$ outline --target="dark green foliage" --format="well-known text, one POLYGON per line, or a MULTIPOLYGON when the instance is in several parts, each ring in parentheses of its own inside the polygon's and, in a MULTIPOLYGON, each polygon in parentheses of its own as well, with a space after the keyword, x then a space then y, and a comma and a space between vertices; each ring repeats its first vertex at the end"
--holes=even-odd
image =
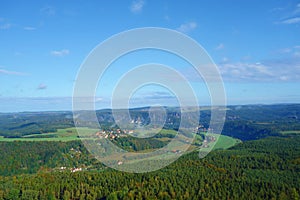
POLYGON ((138 151, 150 149, 160 148, 166 145, 167 145, 168 142, 163 142, 156 139, 148 138, 140 138, 128 137, 124 137, 122 138, 118 138, 113 141, 114 143, 115 144, 128 151, 138 151))
POLYGON ((235 106, 229 106, 226 114, 227 114, 226 120, 222 134, 223 134, 243 140, 252 140, 262 138, 269 136, 276 136, 280 135, 280 132, 286 130, 300 130, 300 104, 280 104, 278 105, 257 105, 235 106))
POLYGON ((20 137, 25 135, 34 134, 46 133, 51 132, 56 132, 57 129, 73 127, 74 125, 72 116, 72 112, 37 112, 31 113, 24 112, 26 113, 14 113, 0 114, 0 135, 7 137, 20 137))
POLYGON ((277 129, 276 130, 271 127, 265 127, 262 125, 258 125, 252 122, 236 120, 234 121, 227 121, 224 126, 222 134, 227 135, 231 137, 237 138, 244 141, 249 140, 253 140, 267 137, 268 136, 278 136, 280 131, 281 130, 277 129))
POLYGON ((21 142, 17 141, 15 142, 0 142, 1 155, 0 164, 0 175, 13 175, 25 173, 36 173, 40 171, 48 171, 56 167, 67 167, 67 168, 83 166, 86 167, 93 165, 98 166, 98 168, 101 168, 101 164, 90 156, 80 141, 64 142, 52 142, 48 141, 42 142, 37 141, 33 142, 21 142))
POLYGON ((185 155, 169 166, 158 171, 148 173, 138 174, 126 173, 108 169, 101 172, 89 171, 72 173, 67 171, 62 172, 54 171, 50 173, 40 173, 32 175, 22 175, 6 177, 0 177, 0 199, 108 199, 256 199, 299 199, 300 187, 300 168, 297 161, 300 157, 300 136, 294 136, 290 137, 274 137, 242 143, 228 150, 219 150, 211 153, 203 159, 199 159, 198 152, 195 152, 185 155))

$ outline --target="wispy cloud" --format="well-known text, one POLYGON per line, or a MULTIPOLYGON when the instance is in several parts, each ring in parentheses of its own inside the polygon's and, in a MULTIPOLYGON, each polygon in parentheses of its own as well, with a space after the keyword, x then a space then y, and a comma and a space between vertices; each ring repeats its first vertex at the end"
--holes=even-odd
POLYGON ((214 49, 219 50, 221 50, 225 48, 225 45, 222 43, 221 43, 214 49))
POLYGON ((0 69, 0 74, 13 75, 21 76, 25 76, 29 74, 26 73, 14 71, 11 71, 3 69, 0 69))
POLYGON ((229 58, 227 57, 223 57, 222 59, 222 63, 226 63, 229 62, 229 58))
POLYGON ((296 51, 296 53, 295 51, 293 55, 296 57, 299 57, 300 59, 300 51, 296 51))
POLYGON ((235 80, 233 81, 242 80, 246 80, 244 81, 263 79, 267 77, 271 77, 272 75, 272 71, 271 71, 264 65, 260 63, 246 63, 239 62, 235 63, 224 63, 219 65, 219 68, 222 75, 228 80, 235 80))
POLYGON ((54 50, 50 52, 52 54, 50 55, 61 57, 68 55, 70 52, 68 49, 63 49, 61 50, 54 50))
MULTIPOLYGON (((300 50, 299 53, 295 52, 289 56, 278 59, 263 60, 262 62, 251 62, 251 60, 244 60, 239 62, 235 62, 230 60, 225 56, 220 63, 216 64, 219 70, 220 74, 225 82, 250 82, 279 82, 283 81, 288 82, 300 82, 300 50), (295 54, 299 56, 293 55, 295 54)), ((192 82, 204 83, 204 80, 201 75, 205 75, 205 80, 210 81, 216 81, 220 80, 218 74, 214 72, 215 65, 210 64, 206 66, 204 65, 200 66, 201 76, 193 67, 189 66, 183 67, 177 71, 189 81, 192 82)), ((162 73, 160 74, 163 78, 172 82, 178 82, 182 81, 182 79, 171 74, 167 73, 162 73)))
POLYGON ((224 79, 228 81, 265 81, 269 82, 284 81, 300 81, 300 59, 295 57, 293 58, 287 58, 278 60, 268 60, 261 63, 235 62, 237 63, 223 63, 218 65, 221 73, 224 79))
POLYGON ((300 4, 299 2, 296 6, 296 8, 294 10, 294 14, 299 14, 300 12, 300 4))
POLYGON ((160 91, 155 91, 151 92, 145 92, 136 96, 134 96, 130 99, 129 106, 132 107, 136 107, 148 105, 148 106, 153 105, 171 105, 176 106, 177 104, 177 100, 175 96, 168 92, 160 91))
POLYGON ((134 1, 133 1, 130 7, 130 10, 131 12, 136 14, 137 13, 143 12, 142 11, 145 5, 145 1, 143 0, 136 0, 134 1))
POLYGON ((105 101, 106 101, 108 100, 102 97, 96 96, 82 96, 80 97, 75 97, 73 98, 77 101, 75 102, 82 103, 95 103, 93 102, 97 103, 105 101))
POLYGON ((286 56, 295 57, 299 57, 300 55, 299 56, 300 52, 300 46, 296 45, 292 47, 291 47, 284 48, 277 50, 276 54, 277 52, 281 57, 281 55, 286 56))
POLYGON ((188 22, 180 25, 177 29, 179 31, 185 33, 187 33, 193 30, 197 27, 197 23, 192 21, 193 22, 188 22))
POLYGON ((295 4, 279 9, 273 9, 273 11, 276 11, 281 13, 284 17, 283 17, 278 21, 274 23, 276 24, 285 24, 287 25, 296 24, 300 23, 300 15, 299 17, 300 11, 300 3, 296 4, 295 4))
POLYGON ((292 50, 291 48, 282 48, 284 49, 280 49, 279 48, 278 53, 283 54, 289 53, 293 51, 292 50))
POLYGON ((39 90, 43 90, 47 89, 47 85, 46 85, 42 83, 38 85, 37 89, 39 90))
POLYGON ((293 17, 295 18, 291 18, 283 20, 279 23, 283 24, 295 24, 300 23, 300 17, 293 17))
POLYGON ((23 28, 24 30, 29 31, 33 31, 37 29, 35 27, 27 26, 23 28))
POLYGON ((171 99, 176 98, 171 93, 162 91, 156 91, 152 92, 145 92, 133 98, 138 99, 155 99, 153 100, 158 99, 171 99))
POLYGON ((7 30, 11 28, 12 26, 13 25, 9 23, 5 23, 5 24, 0 25, 0 29, 3 30, 7 30))

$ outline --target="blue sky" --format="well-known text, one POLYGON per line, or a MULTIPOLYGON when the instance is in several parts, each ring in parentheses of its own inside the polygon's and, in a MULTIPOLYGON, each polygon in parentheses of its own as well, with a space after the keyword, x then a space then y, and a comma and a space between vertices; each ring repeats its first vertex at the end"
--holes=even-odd
MULTIPOLYGON (((129 29, 145 27, 162 27, 176 30, 188 35, 204 47, 219 68, 225 85, 228 104, 285 103, 300 103, 300 95, 300 1, 280 0, 275 1, 271 0, 262 1, 254 0, 237 1, 233 0, 189 1, 154 0, 118 1, 7 1, 3 0, 0 4, 0 112, 50 110, 70 110, 73 88, 77 73, 81 64, 92 49, 101 42, 115 34, 129 29)), ((185 67, 186 63, 164 53, 145 51, 119 60, 112 65, 111 72, 102 80, 107 84, 103 87, 100 83, 97 93, 97 108, 109 107, 109 103, 113 82, 127 70, 139 64, 150 62, 163 62, 176 68, 185 67), (118 70, 121 66, 128 66, 122 70, 118 70)), ((161 104, 169 102, 169 91, 161 88, 147 87, 135 95, 140 98, 157 99, 161 104)), ((204 104, 210 104, 204 86, 195 82, 193 86, 204 92, 198 94, 204 104)))

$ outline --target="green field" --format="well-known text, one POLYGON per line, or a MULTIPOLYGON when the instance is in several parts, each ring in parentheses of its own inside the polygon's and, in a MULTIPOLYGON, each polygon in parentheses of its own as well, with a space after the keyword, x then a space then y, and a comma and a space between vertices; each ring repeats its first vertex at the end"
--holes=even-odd
MULTIPOLYGON (((227 149, 241 142, 241 140, 229 136, 223 135, 214 134, 210 133, 210 134, 206 134, 208 136, 214 136, 219 139, 215 142, 209 143, 208 146, 210 147, 206 148, 202 148, 201 146, 201 149, 206 150, 210 150, 213 145, 213 149, 227 149)), ((196 135, 195 138, 195 140, 191 146, 189 150, 191 150, 191 151, 196 149, 200 147, 194 143, 201 143, 202 139, 200 135, 196 135)), ((171 134, 176 135, 176 131, 172 130, 162 130, 161 133, 166 134, 171 134)), ((158 138, 159 140, 164 141, 169 141, 173 138, 162 137, 164 138, 158 138)), ((204 131, 202 134, 205 134, 204 131)))
POLYGON ((220 135, 218 140, 214 147, 214 149, 227 149, 241 142, 239 139, 237 139, 227 136, 224 135, 220 135))
MULTIPOLYGON (((76 128, 68 128, 64 129, 58 129, 57 132, 51 133, 36 134, 23 136, 22 138, 8 138, 0 137, 0 141, 10 142, 17 141, 60 141, 64 142, 76 140, 84 139, 84 137, 79 138, 77 132, 76 128)), ((87 135, 97 132, 97 129, 92 129, 84 127, 81 127, 77 129, 79 129, 84 133, 85 131, 87 135)))
POLYGON ((293 134, 291 135, 300 134, 300 130, 291 130, 289 131, 281 131, 280 133, 283 135, 288 135, 293 134))
POLYGON ((218 139, 214 142, 212 142, 208 143, 208 147, 204 148, 201 148, 200 151, 204 151, 202 152, 208 151, 220 149, 227 149, 241 142, 241 140, 231 137, 225 135, 221 135, 210 133, 205 135, 209 136, 213 136, 218 139))

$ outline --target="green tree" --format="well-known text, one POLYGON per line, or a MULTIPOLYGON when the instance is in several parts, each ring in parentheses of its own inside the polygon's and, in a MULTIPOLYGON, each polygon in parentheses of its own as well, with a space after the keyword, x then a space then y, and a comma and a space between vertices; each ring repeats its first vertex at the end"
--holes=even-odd
POLYGON ((32 190, 26 190, 22 191, 22 194, 21 199, 24 200, 38 200, 38 195, 39 195, 38 191, 32 190))
POLYGON ((66 190, 64 191, 63 200, 67 200, 71 199, 71 195, 69 191, 66 190))

